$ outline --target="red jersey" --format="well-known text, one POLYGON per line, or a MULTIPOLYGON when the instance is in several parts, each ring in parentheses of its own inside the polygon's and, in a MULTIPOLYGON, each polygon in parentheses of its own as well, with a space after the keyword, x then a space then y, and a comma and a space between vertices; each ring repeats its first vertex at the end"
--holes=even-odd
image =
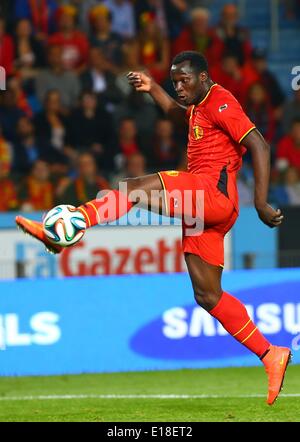
POLYGON ((198 105, 190 107, 187 112, 189 119, 189 129, 187 154, 188 160, 188 171, 195 174, 204 173, 214 177, 219 178, 221 170, 226 166, 228 173, 238 171, 242 163, 242 156, 246 149, 240 144, 244 138, 255 126, 246 115, 238 102, 230 92, 217 84, 213 84, 204 98, 198 105))
POLYGON ((0 66, 4 68, 6 72, 6 76, 12 74, 13 68, 14 54, 15 50, 14 45, 12 38, 8 35, 4 35, 0 40, 0 66))
POLYGON ((199 104, 188 109, 189 125, 188 148, 187 152, 188 162, 188 172, 172 171, 163 171, 158 173, 164 190, 165 206, 167 215, 181 217, 183 229, 183 252, 200 256, 204 261, 217 266, 224 266, 224 237, 234 224, 238 216, 238 194, 236 182, 236 173, 242 164, 242 155, 245 150, 241 145, 243 139, 255 126, 244 113, 240 105, 230 92, 217 84, 213 84, 207 94, 199 104), (196 214, 203 222, 203 229, 190 231, 191 214, 193 222, 196 214), (203 190, 203 196, 198 200, 197 190, 203 190), (199 213, 199 203, 203 205, 203 213, 199 213), (173 191, 179 192, 180 198, 174 196, 173 191))
POLYGON ((66 69, 74 69, 81 66, 87 62, 88 58, 89 43, 85 35, 82 32, 75 30, 70 38, 66 38, 61 32, 57 32, 50 36, 48 40, 48 45, 58 45, 63 47, 63 64, 66 69))

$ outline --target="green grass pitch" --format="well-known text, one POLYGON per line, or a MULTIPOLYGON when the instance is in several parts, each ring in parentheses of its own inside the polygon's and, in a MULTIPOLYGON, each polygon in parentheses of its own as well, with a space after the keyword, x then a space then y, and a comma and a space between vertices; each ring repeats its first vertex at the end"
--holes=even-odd
POLYGON ((296 421, 300 421, 300 365, 292 365, 288 367, 283 391, 277 402, 271 407, 265 403, 267 386, 267 380, 263 367, 147 372, 118 373, 114 374, 88 374, 69 376, 33 377, 0 377, 0 422, 17 421, 102 421, 111 422, 126 421, 187 422, 198 421, 205 422, 296 421))

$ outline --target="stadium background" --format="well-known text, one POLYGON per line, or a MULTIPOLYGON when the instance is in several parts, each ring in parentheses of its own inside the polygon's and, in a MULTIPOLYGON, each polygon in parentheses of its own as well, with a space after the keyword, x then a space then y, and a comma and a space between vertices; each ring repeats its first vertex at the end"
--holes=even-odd
MULTIPOLYGON (((191 289, 180 250, 180 227, 177 223, 157 216, 150 226, 147 212, 134 212, 131 219, 123 219, 116 225, 97 227, 87 233, 82 242, 57 257, 47 254, 41 245, 17 231, 14 222, 16 212, 37 220, 56 203, 79 204, 94 197, 99 190, 115 186, 120 178, 139 175, 158 170, 185 168, 185 138, 160 112, 149 98, 135 93, 127 85, 125 75, 130 70, 146 67, 170 94, 174 93, 168 77, 168 69, 172 56, 181 49, 198 49, 205 53, 210 63, 212 78, 232 91, 272 147, 272 168, 269 201, 284 210, 285 220, 280 229, 270 230, 261 223, 252 207, 253 179, 250 156, 246 155, 238 181, 241 210, 240 218, 226 240, 226 269, 223 286, 244 301, 259 327, 272 342, 293 347, 294 363, 300 363, 300 272, 300 237, 298 233, 300 214, 300 84, 297 76, 300 72, 300 5, 298 1, 237 1, 230 4, 221 0, 55 1, 3 0, 0 11, 0 65, 6 70, 6 80, 0 92, 0 288, 0 375, 49 375, 165 369, 255 366, 259 361, 231 339, 215 321, 194 304, 191 289)), ((0 385, 1 395, 13 395, 14 389, 4 377, 0 385)), ((295 383, 291 393, 299 393, 299 383, 295 383)), ((255 381, 248 394, 257 392, 255 381)), ((225 392, 226 376, 221 381, 225 392)), ((33 379, 27 391, 31 394, 33 379)), ((144 384, 136 393, 144 392, 144 384)))

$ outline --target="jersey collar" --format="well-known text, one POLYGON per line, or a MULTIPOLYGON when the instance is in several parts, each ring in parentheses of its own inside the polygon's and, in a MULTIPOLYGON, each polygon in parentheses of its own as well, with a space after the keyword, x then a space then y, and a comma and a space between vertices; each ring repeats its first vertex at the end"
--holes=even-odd
POLYGON ((216 85, 217 87, 217 83, 213 83, 202 100, 196 105, 194 106, 197 107, 204 103, 210 94, 212 90, 216 85))

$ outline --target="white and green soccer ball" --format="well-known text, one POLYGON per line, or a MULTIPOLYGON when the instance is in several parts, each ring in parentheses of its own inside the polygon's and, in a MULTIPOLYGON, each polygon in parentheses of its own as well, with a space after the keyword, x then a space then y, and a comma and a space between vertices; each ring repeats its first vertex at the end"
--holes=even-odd
POLYGON ((43 226, 45 234, 52 243, 63 247, 67 247, 76 244, 84 235, 86 228, 86 222, 83 213, 72 205, 58 205, 49 211, 46 215, 43 221, 43 226))

